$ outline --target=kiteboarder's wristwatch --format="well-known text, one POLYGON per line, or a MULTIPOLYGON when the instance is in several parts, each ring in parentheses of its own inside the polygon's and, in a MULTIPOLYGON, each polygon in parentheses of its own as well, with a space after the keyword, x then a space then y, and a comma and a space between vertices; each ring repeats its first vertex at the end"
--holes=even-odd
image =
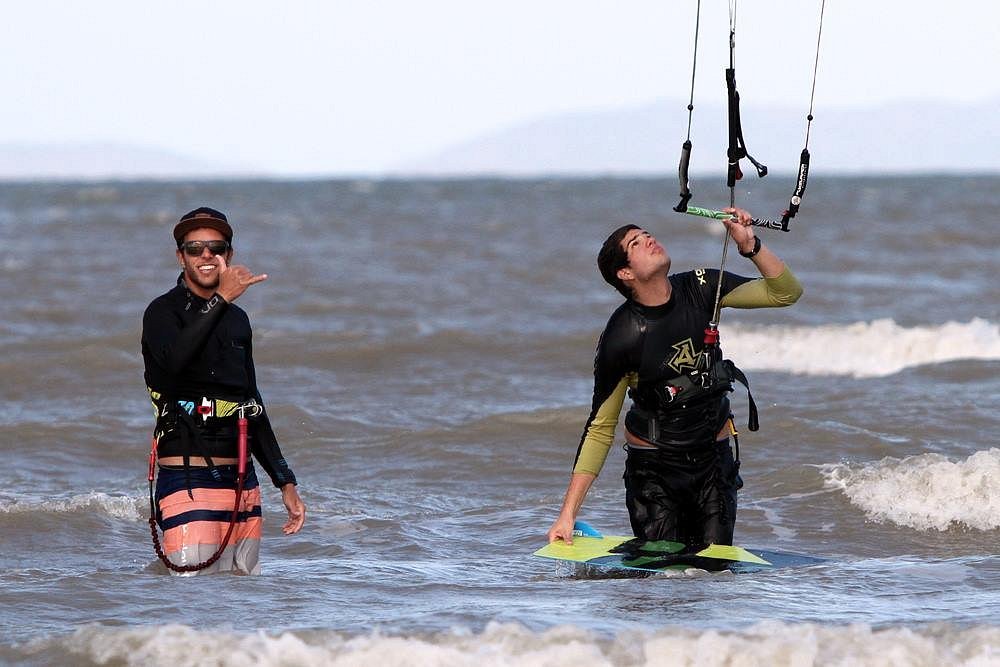
POLYGON ((761 243, 760 238, 755 236, 754 241, 754 245, 752 249, 748 252, 739 251, 740 255, 747 258, 752 258, 757 255, 761 248, 761 243))

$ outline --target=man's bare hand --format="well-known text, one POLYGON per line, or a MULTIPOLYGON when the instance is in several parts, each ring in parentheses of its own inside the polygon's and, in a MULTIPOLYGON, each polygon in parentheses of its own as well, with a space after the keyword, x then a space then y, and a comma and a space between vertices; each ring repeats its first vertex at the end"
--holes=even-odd
POLYGON ((730 236, 737 245, 740 252, 750 252, 753 248, 755 244, 755 236, 752 225, 752 217, 749 212, 738 208, 724 208, 724 212, 732 214, 733 217, 721 220, 726 226, 730 236))
POLYGON ((298 493, 297 488, 295 484, 286 484, 282 489, 282 494, 283 502, 288 513, 288 521, 284 524, 283 529, 284 534, 293 534, 299 531, 304 524, 306 512, 306 508, 298 493))
POLYGON ((268 274, 253 274, 246 266, 238 265, 228 266, 224 256, 218 254, 219 268, 219 284, 216 291, 226 302, 232 302, 245 292, 250 286, 264 281, 268 278, 268 274))
POLYGON ((566 517, 560 516, 549 529, 547 536, 550 543, 560 539, 570 546, 573 542, 573 536, 574 520, 570 517, 566 517))

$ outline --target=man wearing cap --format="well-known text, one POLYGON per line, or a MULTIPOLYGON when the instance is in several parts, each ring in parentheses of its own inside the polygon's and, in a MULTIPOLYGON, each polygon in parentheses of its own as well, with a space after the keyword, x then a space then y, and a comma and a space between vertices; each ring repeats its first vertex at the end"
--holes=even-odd
POLYGON ((150 460, 151 487, 154 459, 157 463, 155 506, 151 495, 151 510, 164 537, 161 546, 154 526, 153 541, 167 568, 179 573, 234 571, 253 575, 261 572, 258 560, 261 531, 260 491, 252 462, 239 475, 239 416, 248 418, 247 448, 280 491, 289 517, 283 528, 285 534, 297 533, 305 521, 305 507, 297 491, 295 475, 286 463, 272 429, 257 386, 252 354, 252 332, 247 314, 233 302, 251 286, 268 279, 241 265, 231 265, 233 231, 224 213, 203 206, 184 215, 174 229, 176 257, 182 271, 174 288, 152 301, 144 313, 141 345, 145 366, 145 379, 155 411, 154 445, 150 460))

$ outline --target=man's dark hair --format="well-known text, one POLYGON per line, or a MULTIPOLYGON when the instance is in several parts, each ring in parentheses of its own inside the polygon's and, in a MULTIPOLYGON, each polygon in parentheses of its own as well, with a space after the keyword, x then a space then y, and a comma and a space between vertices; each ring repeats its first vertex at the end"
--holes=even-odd
POLYGON ((598 254, 598 266, 603 278, 626 298, 632 298, 631 290, 617 276, 617 272, 628 265, 628 257, 625 249, 620 245, 628 231, 641 228, 636 225, 628 224, 617 229, 605 240, 598 254))

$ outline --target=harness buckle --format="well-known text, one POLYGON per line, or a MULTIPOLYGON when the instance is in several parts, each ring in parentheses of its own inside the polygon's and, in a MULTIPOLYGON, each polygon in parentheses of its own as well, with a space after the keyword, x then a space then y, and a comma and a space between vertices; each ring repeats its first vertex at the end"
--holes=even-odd
POLYGON ((205 423, 209 417, 214 416, 214 401, 206 397, 202 397, 201 403, 196 409, 197 412, 202 418, 205 423))

